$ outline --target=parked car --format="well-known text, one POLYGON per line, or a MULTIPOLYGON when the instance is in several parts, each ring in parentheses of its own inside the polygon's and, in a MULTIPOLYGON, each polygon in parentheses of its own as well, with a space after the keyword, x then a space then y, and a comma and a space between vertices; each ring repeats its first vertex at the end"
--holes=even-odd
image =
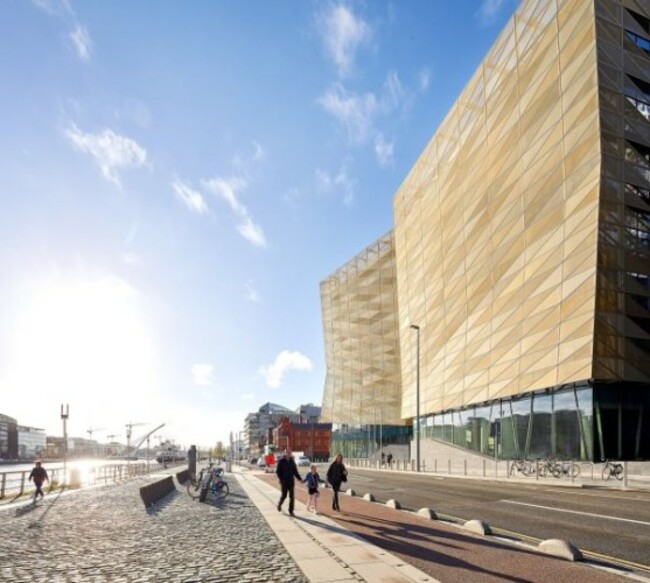
POLYGON ((297 460, 297 465, 300 466, 310 466, 311 462, 310 463, 310 458, 306 456, 299 456, 297 460))
POLYGON ((260 457, 257 461, 257 466, 261 468, 262 468, 266 467, 266 463, 264 457, 260 457))

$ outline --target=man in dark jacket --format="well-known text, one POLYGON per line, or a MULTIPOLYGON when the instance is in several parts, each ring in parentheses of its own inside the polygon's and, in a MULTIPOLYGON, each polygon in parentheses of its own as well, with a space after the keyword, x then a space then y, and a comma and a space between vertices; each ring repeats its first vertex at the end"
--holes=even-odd
POLYGON ((302 483, 302 478, 298 472, 297 467, 290 448, 287 448, 284 453, 284 456, 277 462, 276 473, 280 482, 281 488, 281 496, 277 506, 278 511, 281 511, 282 505, 288 494, 289 496, 289 514, 294 517, 294 507, 295 495, 294 491, 295 483, 295 479, 302 483))
POLYGON ((46 481, 50 481, 46 470, 42 466, 40 461, 36 461, 35 465, 30 474, 28 480, 33 480, 36 488, 33 499, 35 503, 39 494, 43 499, 44 495, 42 489, 42 484, 46 481))

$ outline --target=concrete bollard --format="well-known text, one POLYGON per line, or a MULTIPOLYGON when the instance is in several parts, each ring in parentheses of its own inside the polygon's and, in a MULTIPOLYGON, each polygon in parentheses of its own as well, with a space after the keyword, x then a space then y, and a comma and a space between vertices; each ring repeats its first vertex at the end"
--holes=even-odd
POLYGON ((491 529, 488 524, 480 520, 470 520, 464 523, 463 528, 471 532, 482 535, 487 535, 492 534, 491 529))
POLYGON ((434 520, 437 520, 437 515, 436 513, 433 509, 425 507, 424 508, 420 508, 417 512, 418 515, 421 516, 434 520))
POLYGON ((570 542, 558 539, 550 539, 540 542, 538 547, 541 552, 567 560, 574 562, 583 560, 583 556, 580 550, 570 542))
POLYGON ((347 489, 345 493, 348 496, 352 496, 353 498, 356 494, 354 490, 352 489, 347 489))
POLYGON ((388 507, 396 509, 401 509, 401 505, 400 504, 397 500, 393 499, 390 499, 384 504, 388 507))
POLYGON ((373 494, 371 493, 366 493, 363 497, 363 499, 367 501, 374 502, 375 500, 375 498, 373 494))

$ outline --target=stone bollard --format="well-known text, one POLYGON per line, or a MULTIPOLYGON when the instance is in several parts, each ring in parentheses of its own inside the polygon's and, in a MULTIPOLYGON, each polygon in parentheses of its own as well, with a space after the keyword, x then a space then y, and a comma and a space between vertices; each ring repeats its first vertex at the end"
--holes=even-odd
POLYGON ((375 498, 373 494, 371 493, 366 493, 363 497, 363 499, 367 501, 374 502, 375 500, 375 498))
POLYGON ((401 505, 400 504, 397 500, 393 499, 391 499, 387 501, 385 505, 391 508, 398 509, 398 510, 401 509, 401 505))

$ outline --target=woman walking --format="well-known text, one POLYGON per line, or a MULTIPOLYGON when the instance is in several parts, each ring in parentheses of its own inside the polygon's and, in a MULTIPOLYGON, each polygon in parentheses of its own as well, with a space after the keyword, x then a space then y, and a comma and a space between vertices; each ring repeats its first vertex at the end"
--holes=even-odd
POLYGON ((343 463, 343 455, 338 454, 330 466, 327 472, 327 480, 331 485, 333 490, 332 509, 336 511, 340 511, 338 494, 342 483, 347 481, 347 471, 343 463))

